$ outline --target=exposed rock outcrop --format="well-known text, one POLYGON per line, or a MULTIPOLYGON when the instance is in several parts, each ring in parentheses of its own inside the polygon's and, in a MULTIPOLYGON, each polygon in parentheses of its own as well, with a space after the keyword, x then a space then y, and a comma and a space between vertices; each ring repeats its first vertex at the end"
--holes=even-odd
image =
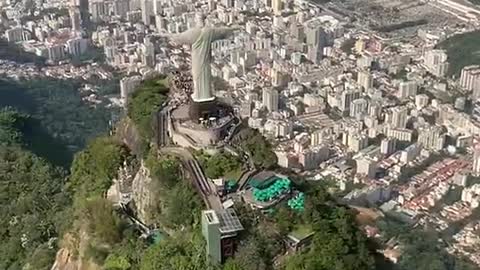
POLYGON ((85 252, 88 246, 88 243, 90 239, 89 235, 83 230, 80 230, 79 236, 69 233, 65 234, 61 244, 62 248, 57 252, 56 259, 51 269, 52 270, 99 270, 102 268, 90 260, 85 259, 85 252))
POLYGON ((141 154, 144 149, 146 143, 141 136, 132 120, 126 117, 118 123, 116 131, 116 135, 122 142, 126 144, 133 154, 137 156, 141 156, 141 154))
POLYGON ((152 191, 151 186, 152 179, 150 173, 148 169, 142 160, 141 165, 134 178, 132 184, 132 200, 135 206, 137 213, 137 218, 149 226, 152 222, 151 211, 152 207, 154 207, 156 199, 152 191))

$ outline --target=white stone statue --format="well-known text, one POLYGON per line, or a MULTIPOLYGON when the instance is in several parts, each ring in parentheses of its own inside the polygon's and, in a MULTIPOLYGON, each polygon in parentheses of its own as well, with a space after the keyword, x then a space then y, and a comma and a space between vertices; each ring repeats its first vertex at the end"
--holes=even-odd
POLYGON ((211 72, 211 43, 214 41, 226 38, 237 28, 224 27, 220 28, 204 27, 196 27, 179 34, 171 35, 170 38, 176 43, 180 44, 191 45, 192 74, 194 86, 194 90, 191 98, 196 102, 202 102, 211 101, 215 99, 213 92, 213 86, 211 72))

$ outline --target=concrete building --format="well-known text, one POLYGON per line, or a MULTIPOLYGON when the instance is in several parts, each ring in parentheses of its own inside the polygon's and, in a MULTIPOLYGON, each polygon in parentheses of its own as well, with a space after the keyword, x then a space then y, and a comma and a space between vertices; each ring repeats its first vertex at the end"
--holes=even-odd
POLYGON ((329 155, 329 148, 323 145, 311 149, 307 149, 298 154, 299 165, 300 164, 306 170, 310 170, 318 168, 319 164, 324 161, 328 159, 329 155))
POLYGON ((395 107, 391 109, 390 114, 387 115, 388 119, 386 119, 386 121, 389 125, 390 127, 395 128, 405 128, 408 120, 408 108, 404 106, 400 107, 395 107))
POLYGON ((351 104, 350 105, 350 116, 359 120, 362 120, 367 113, 368 111, 368 101, 362 98, 354 100, 353 100, 351 104))
POLYGON ((96 23, 103 21, 104 17, 109 14, 108 13, 108 7, 106 2, 97 0, 92 0, 94 1, 89 1, 88 6, 88 11, 90 14, 91 20, 96 23))
POLYGON ((272 9, 274 14, 277 15, 281 15, 282 13, 283 8, 283 4, 282 0, 271 0, 272 4, 272 9))
POLYGON ((323 57, 323 50, 327 45, 327 35, 325 31, 322 26, 315 23, 307 23, 305 30, 307 45, 307 59, 315 64, 319 64, 323 57))
POLYGON ((438 126, 430 126, 426 127, 423 127, 418 129, 419 136, 418 137, 418 143, 422 145, 423 148, 436 151, 443 149, 445 142, 445 134, 444 136, 442 127, 438 126))
POLYGON ((78 57, 80 56, 87 51, 88 47, 88 40, 80 37, 74 37, 76 38, 69 39, 66 43, 67 50, 70 55, 74 57, 78 57))
POLYGON ((429 97, 425 94, 420 94, 415 96, 415 103, 417 110, 422 109, 428 106, 429 102, 429 97))
POLYGON ((381 141, 381 146, 380 150, 381 154, 388 155, 392 154, 396 149, 396 139, 394 138, 386 138, 381 141))
POLYGON ((411 142, 413 138, 413 131, 409 129, 401 128, 387 128, 385 134, 387 137, 391 137, 396 139, 399 141, 407 142, 411 142))
POLYGON ((409 146, 402 151, 401 150, 400 161, 405 164, 413 160, 420 154, 421 150, 422 149, 420 145, 416 144, 413 144, 409 146))
POLYGON ((352 101, 360 98, 361 94, 359 91, 353 90, 347 90, 349 91, 344 91, 341 93, 340 100, 340 104, 337 106, 341 112, 347 112, 350 108, 350 103, 351 105, 352 101))
POLYGON ((368 136, 363 134, 355 134, 353 135, 349 135, 348 138, 348 149, 354 152, 358 152, 368 146, 368 136))
POLYGON ((232 257, 235 249, 235 239, 238 233, 244 229, 234 210, 232 208, 217 211, 211 210, 202 211, 202 233, 206 242, 206 249, 207 259, 214 264, 223 263, 227 258, 232 257))
POLYGON ((154 47, 153 43, 148 40, 146 40, 145 43, 140 46, 142 55, 141 56, 142 61, 142 65, 146 66, 151 67, 153 68, 155 65, 155 54, 154 47))
POLYGON ((367 157, 364 157, 356 161, 357 167, 357 174, 361 174, 371 179, 375 178, 375 176, 377 168, 377 163, 376 161, 372 159, 367 157))
POLYGON ((468 188, 465 188, 462 192, 462 193, 461 197, 462 201, 470 203, 470 205, 472 208, 476 208, 479 206, 480 202, 480 184, 474 184, 474 185, 468 188))
POLYGON ((478 65, 470 65, 472 66, 467 66, 462 69, 460 79, 460 84, 463 89, 470 91, 472 91, 472 96, 474 100, 476 100, 480 98, 480 66, 478 65))
POLYGON ((77 32, 81 31, 81 17, 79 9, 75 7, 73 7, 69 9, 70 20, 71 26, 72 31, 77 32))
POLYGON ((53 62, 59 61, 60 60, 65 59, 66 55, 64 44, 49 44, 45 47, 47 47, 48 59, 53 62))
POLYGON ((357 79, 357 83, 366 91, 373 88, 373 77, 369 70, 362 70, 358 72, 357 79))
POLYGON ((117 0, 113 2, 113 11, 114 15, 118 16, 122 18, 126 18, 127 16, 127 14, 130 10, 130 1, 128 0, 117 0))
POLYGON ((270 112, 278 111, 279 105, 279 95, 277 90, 270 88, 264 88, 262 98, 262 102, 263 104, 267 109, 270 112))
POLYGON ((442 77, 446 75, 448 70, 449 64, 447 60, 448 56, 444 50, 433 49, 435 50, 430 50, 424 53, 424 62, 425 66, 429 72, 438 77, 442 77))
POLYGON ((475 149, 473 158, 472 171, 473 174, 478 176, 479 174, 480 176, 480 149, 475 149))
POLYGON ((398 88, 398 97, 399 99, 403 99, 411 97, 416 95, 418 86, 416 81, 401 81, 398 88))
POLYGON ((140 0, 142 16, 142 22, 146 25, 150 25, 151 23, 151 18, 154 14, 153 13, 153 2, 150 0, 140 0))
POLYGON ((17 42, 24 41, 29 39, 27 34, 25 34, 25 30, 20 26, 16 26, 18 27, 14 27, 5 31, 5 36, 8 42, 13 42, 11 43, 17 42))

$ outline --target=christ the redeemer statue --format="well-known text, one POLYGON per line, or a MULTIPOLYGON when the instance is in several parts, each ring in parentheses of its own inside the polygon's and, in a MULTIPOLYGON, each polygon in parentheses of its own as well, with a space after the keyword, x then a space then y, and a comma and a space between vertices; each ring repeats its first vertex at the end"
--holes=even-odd
POLYGON ((211 77, 211 66, 210 66, 212 57, 211 52, 211 43, 214 41, 226 38, 232 33, 235 28, 227 28, 195 27, 182 33, 169 36, 175 43, 187 45, 191 45, 192 78, 193 76, 194 90, 192 96, 193 101, 198 102, 202 102, 211 101, 215 99, 213 92, 213 85, 211 77))

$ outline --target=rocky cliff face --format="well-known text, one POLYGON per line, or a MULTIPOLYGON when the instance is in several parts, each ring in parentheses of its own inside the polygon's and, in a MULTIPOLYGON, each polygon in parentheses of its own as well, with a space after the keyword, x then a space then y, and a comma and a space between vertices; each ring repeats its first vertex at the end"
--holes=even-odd
MULTIPOLYGON (((130 198, 138 219, 147 225, 152 225, 152 220, 151 209, 155 205, 154 194, 151 192, 150 185, 152 181, 149 170, 144 164, 142 159, 139 167, 137 171, 138 165, 124 163, 119 169, 118 175, 116 179, 112 179, 112 185, 107 193, 107 198, 114 203, 129 201, 128 196, 130 198)), ((97 265, 90 260, 86 260, 84 255, 89 243, 90 238, 85 230, 80 229, 78 233, 68 233, 64 235, 60 244, 60 248, 57 253, 55 262, 50 270, 101 270, 101 266, 97 265)), ((132 121, 125 117, 119 124, 116 131, 116 136, 125 143, 132 153, 138 156, 141 152, 144 143, 132 121)))
POLYGON ((142 160, 141 165, 134 178, 132 184, 132 200, 135 206, 137 213, 137 218, 146 224, 151 226, 152 220, 151 213, 150 209, 155 206, 155 199, 150 187, 152 180, 150 173, 147 167, 145 166, 142 160))
POLYGON ((126 144, 128 148, 132 151, 132 153, 138 156, 140 155, 143 149, 142 148, 146 145, 139 133, 132 120, 126 117, 117 124, 116 135, 120 140, 126 144))
POLYGON ((101 267, 90 260, 86 260, 84 254, 88 245, 88 242, 90 238, 88 234, 84 230, 80 230, 78 237, 70 233, 65 234, 61 243, 62 248, 57 252, 56 259, 51 269, 52 270, 101 270, 101 267))

